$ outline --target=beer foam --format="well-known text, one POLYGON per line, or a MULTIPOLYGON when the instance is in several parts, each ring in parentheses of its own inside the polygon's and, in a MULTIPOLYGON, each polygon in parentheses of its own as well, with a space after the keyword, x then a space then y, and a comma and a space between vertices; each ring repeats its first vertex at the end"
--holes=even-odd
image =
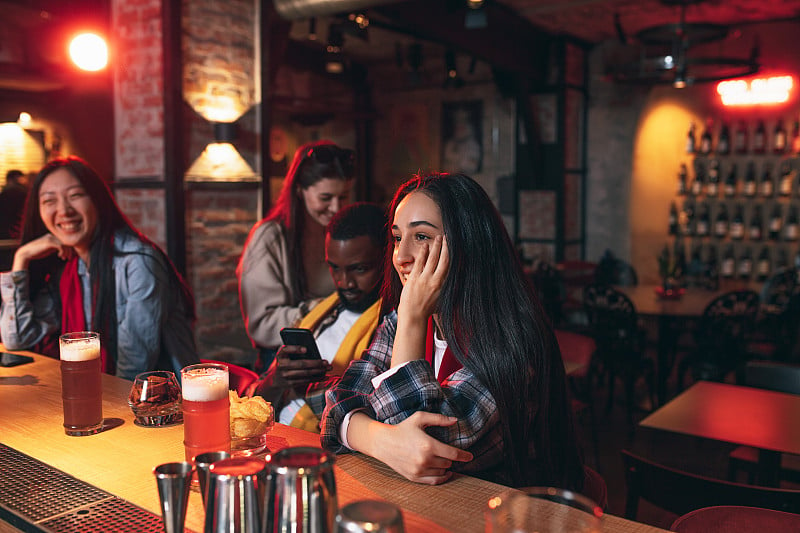
POLYGON ((198 368, 182 374, 182 393, 183 399, 190 401, 201 402, 213 401, 228 397, 228 390, 229 384, 228 373, 218 369, 210 368, 198 368))
POLYGON ((60 349, 60 359, 66 361, 89 361, 100 357, 100 345, 98 339, 90 339, 88 340, 72 341, 66 344, 61 344, 60 349))

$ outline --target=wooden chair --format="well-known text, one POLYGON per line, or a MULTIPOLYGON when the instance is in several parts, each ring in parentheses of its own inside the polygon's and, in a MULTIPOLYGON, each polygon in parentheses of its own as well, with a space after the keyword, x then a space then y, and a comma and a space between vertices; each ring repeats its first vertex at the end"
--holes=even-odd
POLYGON ((800 490, 793 490, 763 487, 737 483, 706 477, 659 464, 634 454, 626 450, 621 451, 625 467, 626 487, 626 497, 625 518, 636 520, 639 500, 643 499, 674 514, 681 515, 700 508, 724 505, 731 505, 757 507, 795 513, 800 512, 800 490))
MULTIPOLYGON (((774 391, 800 395, 800 366, 768 361, 751 361, 746 364, 740 384, 774 391)), ((728 479, 735 482, 739 472, 743 471, 747 473, 749 483, 753 483, 758 469, 758 450, 748 446, 739 446, 729 454, 728 479)), ((782 454, 779 475, 780 479, 800 484, 800 456, 789 454, 782 454)))
POLYGON ((625 388, 626 405, 628 421, 631 425, 634 406, 635 385, 638 378, 644 376, 648 384, 652 405, 655 405, 654 390, 654 371, 652 361, 646 358, 644 352, 645 338, 644 331, 640 329, 638 314, 632 301, 623 293, 607 285, 593 284, 585 288, 583 302, 593 337, 597 346, 597 356, 592 369, 593 373, 598 374, 597 365, 602 365, 602 371, 608 374, 608 392, 607 409, 612 407, 615 382, 618 376, 622 378, 625 388))
POLYGON ((681 360, 678 369, 678 389, 683 390, 684 376, 690 369, 694 380, 723 381, 726 375, 743 363, 747 359, 746 340, 752 331, 759 308, 759 296, 756 292, 748 290, 740 290, 725 293, 716 298, 706 306, 695 333, 696 347, 681 360))
POLYGON ((240 397, 244 396, 248 386, 257 380, 259 376, 253 371, 238 365, 223 361, 205 359, 201 359, 201 362, 206 363, 215 363, 222 364, 228 367, 229 373, 229 388, 232 390, 236 390, 240 397))

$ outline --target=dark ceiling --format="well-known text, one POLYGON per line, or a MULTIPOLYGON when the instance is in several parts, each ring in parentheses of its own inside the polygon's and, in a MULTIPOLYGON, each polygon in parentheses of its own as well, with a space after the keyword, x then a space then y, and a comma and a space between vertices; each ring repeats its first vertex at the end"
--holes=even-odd
MULTIPOLYGON (((704 22, 736 26, 767 21, 800 19, 800 0, 486 0, 487 26, 482 28, 464 28, 465 0, 414 0, 408 1, 378 0, 319 0, 319 3, 372 6, 366 11, 374 21, 368 42, 348 38, 345 49, 355 59, 364 63, 395 60, 397 39, 427 40, 474 55, 501 68, 509 66, 511 70, 532 63, 531 48, 548 34, 568 35, 591 45, 612 39, 636 43, 637 32, 652 26, 679 22, 682 8, 687 22, 704 22)), ((65 62, 63 48, 55 43, 80 22, 83 26, 108 24, 110 0, 0 0, 0 89, 31 90, 42 91, 64 82, 59 74, 65 62)), ((305 32, 303 19, 294 24, 302 29, 293 32, 305 32)), ((313 5, 318 0, 306 0, 313 5)))

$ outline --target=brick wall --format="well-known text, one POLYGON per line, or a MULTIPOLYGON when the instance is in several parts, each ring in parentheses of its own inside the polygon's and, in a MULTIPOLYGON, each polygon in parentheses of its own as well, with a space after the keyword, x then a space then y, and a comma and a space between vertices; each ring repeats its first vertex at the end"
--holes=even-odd
POLYGON ((207 358, 230 360, 245 364, 252 362, 254 355, 245 332, 240 310, 235 269, 245 241, 250 229, 257 220, 259 191, 255 189, 225 188, 215 187, 209 188, 193 188, 187 192, 187 253, 189 257, 187 279, 193 290, 198 318, 194 328, 200 351, 207 358))
POLYGON ((164 152, 161 0, 117 0, 112 3, 112 23, 116 39, 116 60, 114 64, 115 156, 116 180, 124 180, 128 178, 153 177, 164 179, 164 152))

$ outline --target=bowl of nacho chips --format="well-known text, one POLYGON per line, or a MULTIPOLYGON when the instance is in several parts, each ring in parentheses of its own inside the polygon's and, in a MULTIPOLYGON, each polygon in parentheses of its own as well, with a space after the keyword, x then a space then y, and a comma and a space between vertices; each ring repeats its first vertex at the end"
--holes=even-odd
POLYGON ((274 425, 274 412, 271 404, 259 396, 240 398, 235 390, 229 392, 230 406, 230 422, 231 452, 232 456, 250 456, 266 450, 266 435, 274 425))

